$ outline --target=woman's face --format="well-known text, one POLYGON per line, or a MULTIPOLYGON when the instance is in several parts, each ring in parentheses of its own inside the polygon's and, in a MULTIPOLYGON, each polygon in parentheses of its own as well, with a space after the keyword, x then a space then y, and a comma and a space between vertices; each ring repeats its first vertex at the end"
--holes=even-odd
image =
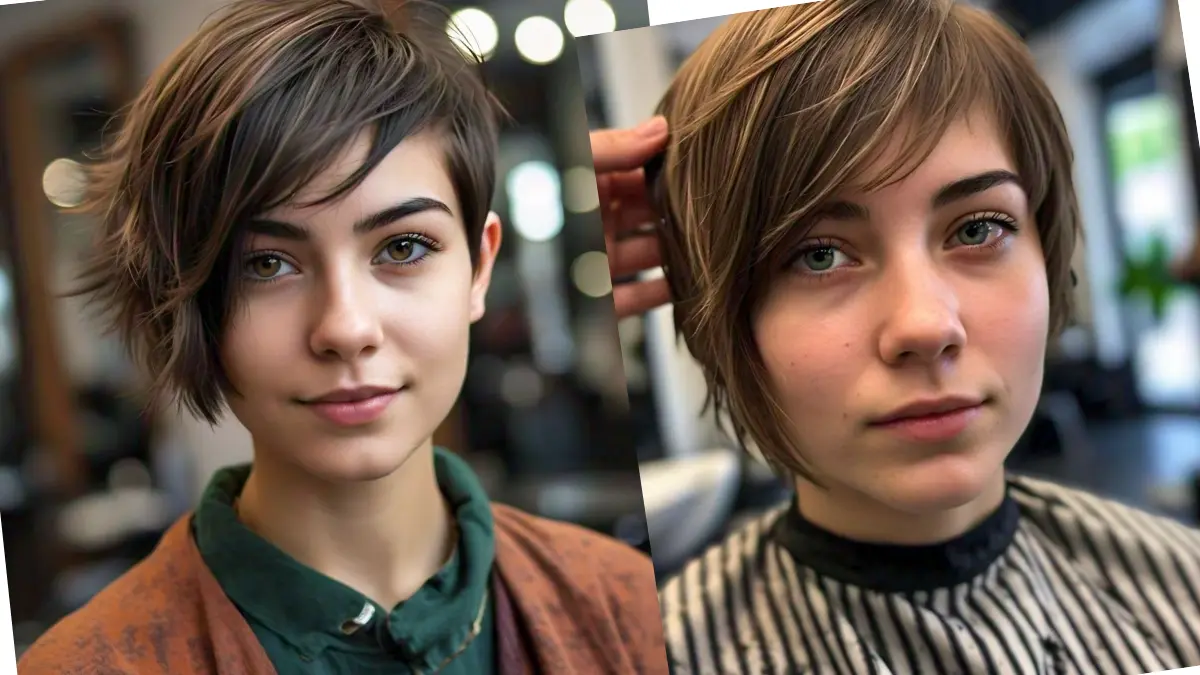
MULTIPOLYGON (((281 207, 255 220, 240 260, 242 305, 231 317, 221 345, 222 363, 237 394, 229 396, 231 410, 253 435, 257 460, 286 463, 320 479, 336 482, 377 479, 394 472, 413 451, 426 443, 454 405, 465 376, 470 324, 482 316, 492 264, 500 242, 500 225, 492 215, 483 233, 478 270, 474 275, 460 207, 447 170, 440 138, 420 134, 403 141, 355 189, 331 204, 306 208, 281 207)), ((364 161, 368 139, 364 134, 300 195, 299 204, 326 193, 364 161)))
MULTIPOLYGON (((757 344, 805 459, 828 490, 826 499, 866 504, 905 514, 920 515, 960 508, 999 484, 1003 461, 1029 422, 1039 396, 1047 338, 1049 305, 1045 264, 1030 208, 1000 134, 987 116, 974 115, 951 127, 925 162, 904 180, 873 192, 845 192, 830 203, 784 273, 771 286, 753 324, 757 344), (884 424, 906 405, 924 404, 968 410, 942 418, 884 424)), ((893 154, 885 151, 879 162, 891 161, 893 154)))

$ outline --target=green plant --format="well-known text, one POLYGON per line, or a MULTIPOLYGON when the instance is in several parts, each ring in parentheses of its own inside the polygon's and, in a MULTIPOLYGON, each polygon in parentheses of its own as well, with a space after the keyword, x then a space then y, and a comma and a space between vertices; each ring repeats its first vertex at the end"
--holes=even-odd
POLYGON ((1153 318, 1157 322, 1162 322, 1171 299, 1180 289, 1180 283, 1171 275, 1169 247, 1167 241, 1160 235, 1155 235, 1151 239, 1144 254, 1137 256, 1126 253, 1122 263, 1122 276, 1119 286, 1119 293, 1123 298, 1144 297, 1149 303, 1153 318))

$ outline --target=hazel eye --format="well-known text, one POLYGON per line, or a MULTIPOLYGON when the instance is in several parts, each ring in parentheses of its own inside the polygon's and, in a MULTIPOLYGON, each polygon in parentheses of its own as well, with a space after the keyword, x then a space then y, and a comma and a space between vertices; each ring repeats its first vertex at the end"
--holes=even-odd
POLYGON ((403 262, 419 256, 420 245, 410 240, 392 241, 385 249, 394 261, 403 262))
POLYGON ((408 237, 399 237, 390 241, 385 245, 376 258, 376 262, 380 264, 397 264, 404 265, 418 262, 427 256, 432 250, 432 245, 410 236, 408 237))
POLYGON ((286 273, 292 266, 277 255, 266 254, 255 257, 246 262, 245 275, 253 280, 260 281, 273 280, 286 273))

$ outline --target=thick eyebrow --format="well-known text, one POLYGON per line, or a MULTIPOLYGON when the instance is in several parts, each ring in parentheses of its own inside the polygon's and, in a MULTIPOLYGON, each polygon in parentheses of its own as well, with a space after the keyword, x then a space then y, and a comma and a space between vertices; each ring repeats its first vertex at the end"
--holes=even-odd
MULTIPOLYGON (((353 227, 355 234, 361 235, 419 213, 430 211, 440 211, 452 216, 453 212, 448 205, 438 199, 427 197, 418 197, 406 200, 396 205, 365 217, 356 222, 353 227)), ((310 237, 307 229, 291 223, 265 218, 254 218, 247 225, 247 229, 250 233, 298 241, 305 241, 310 237)))
POLYGON ((866 207, 856 203, 847 201, 835 201, 820 206, 812 214, 811 221, 815 223, 824 220, 846 221, 857 220, 870 220, 869 211, 866 207))
POLYGON ((958 180, 943 187, 932 200, 932 205, 936 209, 1004 184, 1015 184, 1020 187, 1024 185, 1016 174, 1007 170, 993 170, 958 180))
MULTIPOLYGON (((1023 187, 1023 183, 1015 173, 1003 169, 989 171, 957 180, 942 187, 932 199, 931 204, 934 209, 942 208, 952 203, 1004 184, 1015 184, 1023 187)), ((814 210, 812 221, 827 220, 845 221, 850 220, 868 220, 870 216, 868 209, 862 205, 847 201, 833 201, 814 210)))

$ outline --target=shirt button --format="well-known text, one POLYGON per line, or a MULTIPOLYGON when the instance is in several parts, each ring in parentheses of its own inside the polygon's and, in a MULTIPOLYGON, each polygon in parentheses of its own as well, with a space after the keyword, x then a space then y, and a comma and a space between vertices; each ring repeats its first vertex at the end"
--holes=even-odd
POLYGON ((375 608, 370 602, 366 602, 359 614, 355 617, 344 622, 341 626, 341 632, 346 635, 352 635, 370 622, 373 617, 375 612, 375 608))

